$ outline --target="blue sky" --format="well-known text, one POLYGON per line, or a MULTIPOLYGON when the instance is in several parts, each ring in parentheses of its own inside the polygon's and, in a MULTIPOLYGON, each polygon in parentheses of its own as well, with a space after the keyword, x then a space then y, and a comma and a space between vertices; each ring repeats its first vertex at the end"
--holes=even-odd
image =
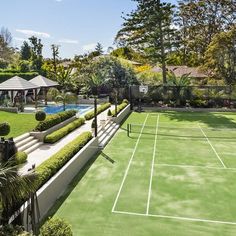
MULTIPOLYGON (((135 8, 135 3, 130 0, 1 0, 0 3, 1 12, 0 17, 0 27, 4 26, 8 28, 12 34, 13 38, 13 46, 19 47, 22 45, 22 41, 33 35, 34 35, 42 39, 42 43, 44 44, 43 53, 45 57, 51 57, 50 44, 56 44, 60 45, 60 56, 63 57, 71 58, 76 54, 82 54, 93 49, 97 42, 100 42, 106 48, 113 45, 113 40, 123 21, 121 17, 122 12, 128 13, 135 8)), ((174 4, 175 0, 168 0, 174 4)))

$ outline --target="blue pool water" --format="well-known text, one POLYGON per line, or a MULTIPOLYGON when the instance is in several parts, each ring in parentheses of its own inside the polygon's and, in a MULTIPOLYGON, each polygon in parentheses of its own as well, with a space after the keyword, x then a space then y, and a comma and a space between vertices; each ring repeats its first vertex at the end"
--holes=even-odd
MULTIPOLYGON (((75 110, 79 112, 79 114, 82 114, 93 108, 93 106, 89 105, 79 105, 71 104, 67 104, 66 106, 66 110, 75 110)), ((56 114, 56 113, 64 111, 63 110, 63 105, 51 105, 46 107, 45 106, 44 111, 48 114, 56 114)))

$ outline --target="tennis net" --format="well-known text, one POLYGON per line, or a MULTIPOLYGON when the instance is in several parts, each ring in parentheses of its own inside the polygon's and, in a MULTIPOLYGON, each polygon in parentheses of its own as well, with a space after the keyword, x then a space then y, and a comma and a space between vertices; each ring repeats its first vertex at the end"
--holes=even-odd
POLYGON ((225 127, 224 128, 220 127, 214 127, 216 128, 208 127, 203 127, 199 126, 195 127, 191 127, 181 126, 183 127, 175 126, 159 125, 158 127, 150 125, 145 125, 145 126, 138 124, 128 124, 127 127, 127 134, 129 137, 133 134, 138 134, 142 133, 144 135, 157 135, 164 138, 169 138, 173 137, 174 138, 198 138, 202 139, 207 137, 213 139, 221 139, 236 140, 236 128, 228 127, 229 128, 225 127))

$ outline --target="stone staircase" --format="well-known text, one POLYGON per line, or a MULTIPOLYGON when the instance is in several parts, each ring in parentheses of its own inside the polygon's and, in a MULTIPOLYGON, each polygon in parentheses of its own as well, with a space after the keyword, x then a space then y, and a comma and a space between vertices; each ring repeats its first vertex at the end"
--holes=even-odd
POLYGON ((19 151, 24 152, 28 154, 32 152, 43 144, 43 142, 41 142, 37 139, 32 136, 31 137, 29 133, 26 133, 14 139, 15 144, 18 150, 19 151))
POLYGON ((103 127, 101 125, 98 132, 98 137, 99 147, 101 147, 101 148, 105 146, 110 140, 114 135, 119 128, 119 125, 112 121, 108 121, 103 127))

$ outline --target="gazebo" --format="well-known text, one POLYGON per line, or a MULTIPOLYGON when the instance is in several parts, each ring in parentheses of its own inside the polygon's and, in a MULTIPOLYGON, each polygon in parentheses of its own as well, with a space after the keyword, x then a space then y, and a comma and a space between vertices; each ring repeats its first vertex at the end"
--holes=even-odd
POLYGON ((10 98, 13 103, 15 102, 15 98, 18 93, 19 92, 20 92, 22 97, 24 97, 24 101, 26 102, 26 97, 27 93, 29 90, 33 90, 35 93, 35 103, 37 107, 37 89, 40 88, 36 85, 18 76, 15 76, 11 78, 0 84, 0 94, 5 91, 7 91, 10 98))
POLYGON ((39 75, 38 76, 34 78, 29 81, 30 82, 38 87, 38 88, 43 89, 44 95, 45 105, 47 105, 47 95, 48 89, 52 87, 56 87, 60 85, 58 83, 47 78, 43 76, 39 75))

